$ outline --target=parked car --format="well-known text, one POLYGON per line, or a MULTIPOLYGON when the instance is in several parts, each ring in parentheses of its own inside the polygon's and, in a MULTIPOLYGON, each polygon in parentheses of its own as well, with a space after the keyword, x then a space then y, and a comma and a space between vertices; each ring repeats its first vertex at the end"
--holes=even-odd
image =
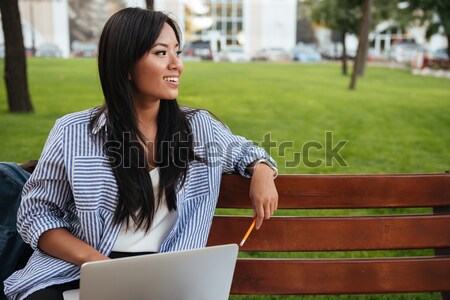
POLYGON ((259 50, 258 50, 253 57, 252 60, 259 61, 288 61, 292 59, 291 56, 288 51, 285 50, 281 48, 264 48, 259 50))
POLYGON ((381 52, 382 51, 378 51, 374 48, 370 47, 371 48, 368 48, 367 56, 367 60, 370 61, 381 61, 385 60, 385 58, 381 52))
POLYGON ((229 46, 220 53, 220 61, 237 62, 248 62, 250 59, 249 55, 247 55, 242 47, 232 45, 234 46, 229 46))
POLYGON ((182 56, 189 59, 190 58, 197 58, 203 60, 212 60, 213 58, 213 52, 211 47, 211 43, 208 41, 194 41, 189 43, 184 47, 183 51, 182 56))
POLYGON ((449 56, 446 48, 441 48, 443 49, 439 49, 433 52, 433 58, 438 59, 440 59, 449 60, 449 56))
POLYGON ((394 61, 401 63, 411 63, 416 52, 424 50, 423 49, 423 47, 413 42, 402 42, 400 43, 394 44, 391 48, 389 52, 389 60, 394 61))
POLYGON ((62 52, 57 45, 50 43, 44 43, 37 48, 35 55, 37 57, 62 57, 62 52))
MULTIPOLYGON (((343 54, 343 47, 342 43, 329 43, 329 44, 322 46, 319 50, 321 54, 321 56, 325 59, 334 60, 341 59, 343 54)), ((347 47, 346 50, 346 54, 347 58, 352 59, 356 56, 356 49, 347 47)))
POLYGON ((449 57, 447 53, 447 49, 440 49, 433 51, 425 49, 421 49, 415 53, 414 57, 412 61, 412 67, 415 69, 423 69, 427 68, 432 69, 443 69, 447 70, 450 69, 450 64, 449 57))
POLYGON ((294 48, 292 52, 294 60, 302 62, 317 62, 321 61, 321 55, 317 50, 315 46, 311 44, 307 44, 299 43, 294 48))
POLYGON ((72 56, 79 57, 97 57, 98 53, 97 46, 95 43, 74 43, 72 47, 73 47, 72 56))

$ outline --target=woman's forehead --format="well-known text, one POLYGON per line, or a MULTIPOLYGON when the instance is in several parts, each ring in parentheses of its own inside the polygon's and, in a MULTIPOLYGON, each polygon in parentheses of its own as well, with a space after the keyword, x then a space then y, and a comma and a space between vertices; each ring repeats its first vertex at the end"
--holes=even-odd
POLYGON ((155 42, 155 45, 159 44, 163 44, 172 45, 170 46, 176 45, 179 43, 177 39, 177 37, 174 30, 173 29, 168 23, 164 23, 164 24, 161 30, 160 34, 155 42))

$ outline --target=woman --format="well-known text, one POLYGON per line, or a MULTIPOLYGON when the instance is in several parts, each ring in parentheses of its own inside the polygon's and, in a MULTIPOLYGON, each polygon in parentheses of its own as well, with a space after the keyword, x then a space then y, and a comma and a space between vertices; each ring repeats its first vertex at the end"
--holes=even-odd
POLYGON ((98 66, 105 102, 101 107, 68 115, 57 121, 49 136, 37 167, 24 188, 22 202, 18 215, 18 229, 24 239, 35 250, 25 268, 16 272, 5 281, 5 294, 12 299, 62 299, 62 291, 78 287, 79 267, 86 262, 156 252, 177 251, 205 246, 218 196, 222 173, 237 172, 244 176, 251 177, 250 196, 253 202, 258 227, 276 211, 278 197, 273 180, 276 170, 266 152, 240 136, 235 136, 221 123, 212 118, 207 112, 179 107, 177 103, 178 87, 183 68, 180 58, 180 35, 176 23, 163 13, 128 7, 113 15, 106 24, 100 38, 98 66))

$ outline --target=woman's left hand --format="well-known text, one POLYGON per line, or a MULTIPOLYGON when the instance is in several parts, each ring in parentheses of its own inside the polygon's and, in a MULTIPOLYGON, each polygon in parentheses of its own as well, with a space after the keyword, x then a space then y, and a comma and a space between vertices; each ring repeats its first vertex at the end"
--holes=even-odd
POLYGON ((276 187, 274 181, 274 171, 268 166, 264 164, 259 164, 253 171, 250 187, 249 195, 252 201, 255 213, 256 219, 256 229, 259 229, 262 224, 264 219, 267 220, 271 217, 278 206, 278 195, 276 187))

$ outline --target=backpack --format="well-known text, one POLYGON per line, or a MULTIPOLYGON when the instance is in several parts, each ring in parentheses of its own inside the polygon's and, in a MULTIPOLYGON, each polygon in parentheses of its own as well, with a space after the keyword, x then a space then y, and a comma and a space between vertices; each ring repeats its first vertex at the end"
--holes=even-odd
POLYGON ((31 175, 16 163, 0 162, 0 290, 0 299, 6 299, 3 289, 4 288, 3 281, 8 277, 16 270, 23 268, 28 260, 33 251, 30 246, 23 241, 16 228, 17 217, 17 213, 21 200, 21 194, 23 186, 31 175))

